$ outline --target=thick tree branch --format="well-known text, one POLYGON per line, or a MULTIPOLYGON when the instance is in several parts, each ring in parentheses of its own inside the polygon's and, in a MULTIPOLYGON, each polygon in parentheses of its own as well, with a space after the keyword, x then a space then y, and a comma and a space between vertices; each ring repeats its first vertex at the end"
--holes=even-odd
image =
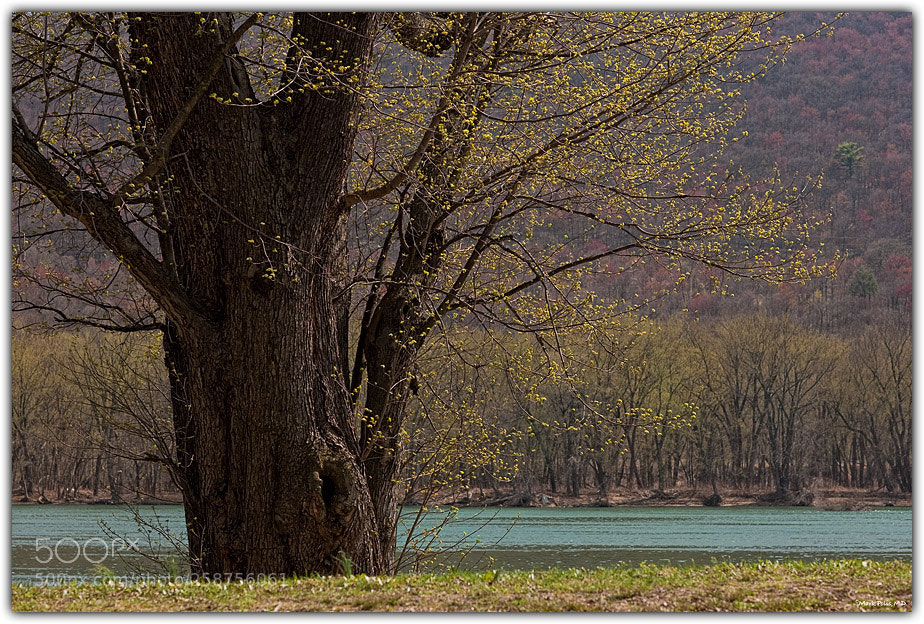
POLYGON ((262 13, 255 13, 237 28, 215 53, 207 70, 191 95, 180 110, 170 125, 159 138, 158 143, 152 153, 152 157, 139 173, 114 193, 113 198, 118 199, 133 194, 142 186, 152 180, 162 169, 165 163, 172 141, 181 129, 196 106, 206 94, 212 81, 224 63, 226 54, 233 48, 243 35, 249 29, 262 17, 262 13))
POLYGON ((159 261, 149 252, 121 219, 115 206, 108 200, 91 192, 74 189, 60 173, 41 153, 35 143, 28 140, 24 130, 14 115, 12 137, 13 161, 62 213, 80 222, 92 237, 111 250, 165 311, 168 316, 181 327, 204 323, 207 319, 203 311, 198 308, 181 287, 170 276, 159 261))

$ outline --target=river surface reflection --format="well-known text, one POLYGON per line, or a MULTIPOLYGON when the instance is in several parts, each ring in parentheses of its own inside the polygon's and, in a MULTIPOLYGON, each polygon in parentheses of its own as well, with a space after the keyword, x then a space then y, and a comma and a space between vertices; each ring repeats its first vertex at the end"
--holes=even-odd
MULTIPOLYGON (((910 507, 882 508, 865 511, 829 511, 800 507, 614 507, 610 508, 544 508, 462 509, 445 524, 436 540, 422 539, 422 547, 461 549, 469 554, 439 557, 439 564, 467 568, 530 569, 637 565, 642 562, 679 565, 762 560, 843 558, 886 559, 912 559, 912 511, 910 507)), ((141 507, 134 514, 124 507, 77 505, 27 506, 12 507, 12 583, 55 583, 143 573, 163 576, 164 568, 143 555, 157 555, 173 573, 184 571, 175 545, 186 541, 182 506, 141 507), (155 532, 145 525, 160 527, 155 532)), ((417 527, 433 527, 445 514, 431 512, 417 527)), ((419 510, 405 509, 404 520, 409 526, 419 510)))

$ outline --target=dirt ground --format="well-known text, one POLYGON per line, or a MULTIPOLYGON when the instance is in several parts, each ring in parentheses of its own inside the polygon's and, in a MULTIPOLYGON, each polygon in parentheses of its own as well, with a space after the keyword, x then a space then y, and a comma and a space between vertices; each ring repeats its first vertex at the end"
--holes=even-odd
MULTIPOLYGON (((42 494, 36 491, 30 497, 25 497, 21 489, 12 491, 12 504, 90 504, 99 505, 116 503, 107 490, 101 490, 95 495, 89 490, 70 491, 59 498, 53 490, 49 490, 42 494)), ((154 504, 182 504, 182 496, 177 493, 169 493, 155 497, 144 495, 137 496, 132 492, 127 492, 120 497, 124 503, 149 505, 154 504)))
MULTIPOLYGON (((602 497, 598 491, 586 490, 575 496, 538 490, 528 494, 509 491, 480 490, 476 488, 463 492, 446 492, 426 500, 412 498, 409 504, 421 504, 447 506, 560 507, 661 506, 704 506, 712 491, 683 489, 665 491, 617 489, 602 497)), ((720 489, 718 506, 808 506, 829 510, 861 510, 879 507, 912 506, 912 494, 846 489, 815 489, 786 497, 777 496, 772 491, 748 492, 724 491, 720 489)), ((99 492, 96 497, 89 491, 79 491, 57 499, 54 492, 46 492, 47 499, 36 494, 28 498, 14 490, 12 504, 113 504, 108 492, 99 492)), ((122 498, 124 502, 134 504, 181 504, 183 498, 177 494, 168 494, 154 498, 125 493, 122 498)))
POLYGON ((529 507, 594 507, 639 506, 808 506, 828 510, 861 510, 879 507, 912 506, 912 496, 908 493, 871 492, 864 490, 832 489, 820 489, 801 492, 787 496, 780 496, 771 491, 746 492, 720 491, 718 504, 709 505, 712 492, 704 490, 677 489, 663 492, 659 490, 615 490, 602 497, 598 491, 582 491, 578 497, 538 490, 530 494, 507 492, 481 491, 474 489, 464 493, 448 493, 428 500, 431 505, 529 507))

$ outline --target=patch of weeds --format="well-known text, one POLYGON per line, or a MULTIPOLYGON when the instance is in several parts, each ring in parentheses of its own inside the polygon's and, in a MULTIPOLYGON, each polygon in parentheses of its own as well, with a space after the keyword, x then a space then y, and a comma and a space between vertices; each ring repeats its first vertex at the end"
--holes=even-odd
MULTIPOLYGON (((838 561, 822 562, 765 562, 682 567, 650 565, 586 570, 510 571, 450 572, 387 577, 352 574, 348 576, 309 576, 254 583, 160 582, 125 586, 108 584, 37 587, 13 586, 13 609, 17 611, 212 611, 334 610, 517 611, 816 611, 911 610, 911 563, 905 562, 838 561)), ((344 560, 344 569, 354 572, 344 560)))

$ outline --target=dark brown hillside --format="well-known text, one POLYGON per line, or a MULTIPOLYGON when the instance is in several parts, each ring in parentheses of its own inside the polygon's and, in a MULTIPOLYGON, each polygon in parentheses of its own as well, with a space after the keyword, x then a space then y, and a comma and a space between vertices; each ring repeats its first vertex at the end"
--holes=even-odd
MULTIPOLYGON (((833 219, 816 238, 830 248, 841 249, 848 254, 837 281, 824 287, 816 284, 800 289, 760 289, 766 305, 806 316, 806 322, 825 329, 844 329, 881 309, 910 310, 911 285, 912 143, 912 17, 910 13, 856 12, 840 18, 831 37, 816 38, 795 46, 785 64, 743 90, 749 106, 740 126, 749 133, 733 145, 728 155, 746 171, 768 174, 776 163, 785 176, 824 174, 823 186, 813 194, 813 207, 820 213, 830 213, 833 219), (862 160, 851 174, 834 156, 842 143, 855 143, 862 148, 862 160), (857 270, 871 271, 879 288, 868 297, 856 294, 862 290, 850 287, 857 270), (826 309, 818 309, 818 305, 794 307, 787 297, 803 303, 820 295, 826 309), (862 314, 856 314, 857 303, 862 303, 862 314)), ((790 13, 782 21, 777 31, 792 34, 811 30, 819 21, 834 21, 834 14, 790 13)))

